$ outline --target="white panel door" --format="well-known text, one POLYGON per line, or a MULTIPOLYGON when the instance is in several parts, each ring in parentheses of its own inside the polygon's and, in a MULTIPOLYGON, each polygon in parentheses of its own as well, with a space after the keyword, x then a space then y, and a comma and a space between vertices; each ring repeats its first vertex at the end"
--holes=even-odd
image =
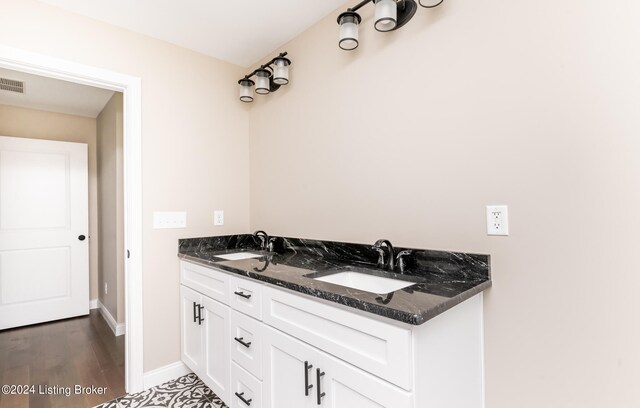
POLYGON ((0 330, 20 326, 88 314, 89 310, 88 210, 87 144, 17 138, 0 136, 0 330))
POLYGON ((317 397, 316 376, 316 370, 320 363, 321 353, 310 346, 286 334, 265 325, 263 329, 264 346, 263 353, 264 359, 263 404, 264 408, 310 408, 316 406, 317 397))
POLYGON ((182 337, 181 342, 181 347, 182 361, 195 373, 200 376, 202 371, 203 352, 202 341, 202 322, 199 318, 201 310, 200 308, 202 297, 199 293, 185 286, 180 285, 181 297, 181 333, 182 337))
POLYGON ((227 404, 230 400, 230 358, 229 349, 230 339, 229 330, 230 312, 229 307, 206 296, 202 296, 201 313, 203 343, 204 363, 200 376, 203 382, 217 395, 227 404))
POLYGON ((321 371, 325 373, 315 385, 320 388, 322 394, 321 405, 328 408, 413 408, 413 401, 412 394, 381 379, 363 371, 345 362, 327 354, 323 354, 323 359, 321 363, 321 371))

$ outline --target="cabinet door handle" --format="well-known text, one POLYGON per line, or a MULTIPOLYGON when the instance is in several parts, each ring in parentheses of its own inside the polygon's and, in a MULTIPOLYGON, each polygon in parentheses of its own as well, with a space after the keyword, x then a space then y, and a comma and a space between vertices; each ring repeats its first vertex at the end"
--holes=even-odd
POLYGON ((252 399, 248 399, 248 400, 243 397, 244 393, 244 392, 241 393, 235 392, 235 394, 242 402, 248 406, 250 406, 252 399))
POLYGON ((201 325, 201 323, 205 320, 202 316, 202 311, 204 308, 204 306, 199 305, 198 308, 199 308, 198 315, 198 324, 201 325))
POLYGON ((251 342, 245 342, 243 341, 243 337, 237 338, 239 337, 234 337, 235 342, 236 341, 245 347, 248 348, 251 346, 251 342))
POLYGON ((246 294, 243 292, 234 291, 234 295, 235 294, 238 296, 242 297, 246 299, 250 299, 252 295, 250 294, 246 294))
POLYGON ((326 394, 323 392, 321 392, 321 377, 325 375, 325 373, 320 371, 320 367, 316 369, 317 389, 317 405, 321 405, 321 400, 326 394))
POLYGON ((309 364, 308 361, 305 361, 304 366, 305 387, 305 396, 309 396, 309 391, 313 386, 313 384, 309 384, 309 370, 313 368, 313 365, 309 364))
POLYGON ((193 303, 193 321, 194 323, 197 322, 197 316, 196 311, 197 305, 195 301, 193 303))

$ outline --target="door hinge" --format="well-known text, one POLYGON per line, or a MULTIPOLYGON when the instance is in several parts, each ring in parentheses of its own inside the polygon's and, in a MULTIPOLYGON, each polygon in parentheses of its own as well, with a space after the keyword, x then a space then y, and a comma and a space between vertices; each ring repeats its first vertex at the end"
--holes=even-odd
POLYGON ((131 251, 127 250, 127 257, 129 260, 130 256, 130 252, 131 251))

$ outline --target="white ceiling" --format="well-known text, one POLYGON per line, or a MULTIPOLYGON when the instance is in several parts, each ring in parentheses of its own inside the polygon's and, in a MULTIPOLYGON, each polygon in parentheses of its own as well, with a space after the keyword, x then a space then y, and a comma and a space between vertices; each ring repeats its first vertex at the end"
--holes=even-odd
POLYGON ((107 90, 55 79, 0 68, 0 77, 25 82, 24 94, 0 90, 0 104, 9 105, 41 110, 96 118, 110 99, 114 92, 107 90))
MULTIPOLYGON (((39 0, 47 3, 89 17, 153 37, 245 67, 249 66, 259 61, 342 5, 349 6, 343 0, 142 0, 39 0)), ((336 23, 336 37, 338 28, 336 23)))

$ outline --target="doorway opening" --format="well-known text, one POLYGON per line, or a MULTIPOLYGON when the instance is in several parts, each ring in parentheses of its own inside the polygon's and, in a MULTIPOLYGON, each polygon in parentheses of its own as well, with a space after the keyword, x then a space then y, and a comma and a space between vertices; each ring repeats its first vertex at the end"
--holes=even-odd
POLYGON ((143 348, 142 325, 142 272, 141 217, 141 87, 139 78, 119 73, 13 48, 0 46, 0 68, 51 78, 121 93, 123 110, 122 119, 122 185, 123 198, 122 215, 123 221, 122 242, 119 246, 124 258, 123 276, 124 300, 125 361, 125 390, 131 394, 143 390, 143 348))

